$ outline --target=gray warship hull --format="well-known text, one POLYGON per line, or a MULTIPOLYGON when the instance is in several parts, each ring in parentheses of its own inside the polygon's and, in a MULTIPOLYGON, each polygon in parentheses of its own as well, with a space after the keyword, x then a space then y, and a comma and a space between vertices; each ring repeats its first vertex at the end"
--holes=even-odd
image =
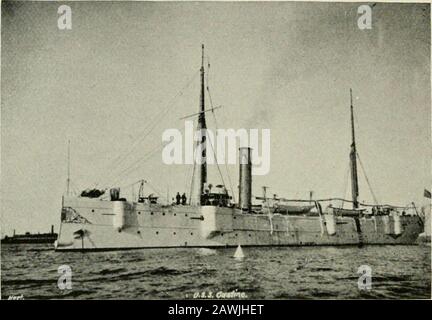
POLYGON ((236 208, 212 206, 203 206, 146 204, 133 202, 64 197, 61 226, 55 250, 109 250, 147 248, 203 247, 206 248, 244 246, 270 246, 371 245, 400 245, 415 244, 417 237, 423 230, 422 222, 418 216, 377 216, 357 218, 343 217, 325 213, 318 216, 295 216, 275 214, 270 215, 262 214, 245 213, 236 208))

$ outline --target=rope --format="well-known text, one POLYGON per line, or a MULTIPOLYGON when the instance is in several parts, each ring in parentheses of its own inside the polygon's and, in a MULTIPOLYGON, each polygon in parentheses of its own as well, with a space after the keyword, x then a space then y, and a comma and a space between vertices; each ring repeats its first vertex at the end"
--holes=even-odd
POLYGON ((137 164, 141 164, 147 161, 153 157, 156 153, 156 152, 160 150, 163 146, 159 145, 151 151, 151 152, 140 158, 116 175, 115 174, 116 180, 110 185, 114 186, 125 176, 126 176, 132 172, 137 169, 137 164))
POLYGON ((372 195, 373 199, 376 205, 377 204, 378 204, 377 198, 376 197, 369 182, 369 180, 366 174, 366 172, 364 168, 361 160, 358 153, 357 152, 357 157, 359 160, 362 170, 363 173, 365 177, 365 179, 368 185, 370 191, 372 195))
POLYGON ((147 181, 147 183, 146 184, 158 195, 162 198, 165 198, 166 200, 166 196, 162 195, 161 191, 160 193, 158 189, 147 181))
MULTIPOLYGON (((126 185, 122 185, 118 187, 120 188, 128 188, 132 186, 138 182, 132 182, 134 183, 130 183, 126 185)), ((105 190, 107 190, 106 188, 105 190)))
POLYGON ((194 152, 194 159, 192 175, 190 187, 189 202, 190 205, 191 203, 192 195, 195 183, 194 184, 195 174, 196 165, 195 156, 195 150, 194 152))
MULTIPOLYGON (((210 66, 209 57, 207 57, 208 61, 208 71, 206 75, 207 75, 207 85, 206 87, 208 94, 211 107, 213 116, 215 120, 216 126, 216 133, 217 131, 217 126, 216 117, 215 117, 213 104, 210 91, 209 88, 209 82, 210 66)), ((222 173, 219 166, 216 156, 216 152, 215 151, 212 143, 210 139, 210 145, 212 149, 213 153, 214 159, 216 162, 217 168, 223 184, 224 186, 225 184, 222 173)))
MULTIPOLYGON (((381 205, 362 203, 363 202, 358 202, 359 205, 366 207, 384 207, 398 209, 409 209, 414 207, 412 206, 397 206, 386 204, 381 205)), ((313 201, 321 202, 342 201, 350 203, 353 203, 353 201, 337 197, 333 198, 317 199, 313 201)), ((277 200, 283 202, 305 202, 309 203, 310 202, 309 198, 308 200, 300 199, 291 199, 279 198, 275 200, 277 200)), ((256 197, 254 198, 261 199, 262 199, 262 197, 256 197)))
MULTIPOLYGON (((193 174, 192 170, 195 167, 191 166, 188 166, 186 171, 185 169, 185 171, 183 181, 184 179, 184 185, 183 187, 186 193, 190 190, 191 178, 193 174), (191 171, 191 167, 192 169, 191 171)), ((190 205, 190 194, 188 194, 189 203, 190 205)))
MULTIPOLYGON (((346 173, 345 171, 344 186, 344 192, 343 194, 344 196, 345 199, 347 195, 348 185, 348 180, 350 168, 349 164, 347 167, 346 173)), ((346 201, 342 200, 341 205, 342 209, 344 206, 345 202, 346 201)))
POLYGON ((217 168, 223 184, 224 186, 225 184, 222 173, 220 169, 219 165, 216 158, 216 153, 214 149, 213 144, 211 140, 212 139, 208 139, 206 140, 210 141, 210 145, 212 149, 214 158, 216 162, 217 168))
POLYGON ((163 118, 167 112, 171 110, 175 105, 176 100, 183 95, 185 90, 190 86, 195 79, 199 73, 197 70, 182 89, 170 100, 162 111, 154 117, 152 121, 150 121, 145 128, 139 135, 143 134, 144 135, 133 142, 131 147, 127 153, 121 154, 116 158, 114 159, 109 167, 116 167, 122 163, 136 148, 137 145, 148 137, 151 132, 152 132, 159 122, 161 118, 163 118))
MULTIPOLYGON (((210 91, 209 86, 209 82, 208 77, 210 72, 208 71, 207 74, 207 87, 206 87, 208 94, 213 116, 214 119, 216 132, 218 131, 218 124, 216 116, 214 112, 214 109, 210 91)), ((227 174, 229 185, 230 187, 233 200, 234 204, 236 202, 235 197, 234 189, 233 189, 231 180, 230 175, 228 170, 228 166, 226 161, 224 161, 225 163, 226 174, 227 174)), ((216 158, 216 155, 214 155, 219 172, 220 173, 223 184, 225 185, 222 174, 221 169, 220 171, 219 165, 216 158)), ((208 63, 208 69, 209 71, 210 69, 210 63, 208 63)))
MULTIPOLYGON (((375 204, 379 204, 378 203, 377 199, 373 191, 365 170, 362 162, 358 153, 357 151, 356 154, 356 155, 360 163, 360 165, 362 169, 362 171, 372 196, 375 203, 375 204)), ((360 127, 359 123, 357 120, 357 115, 355 112, 355 110, 353 110, 354 116, 354 120, 359 132, 361 130, 360 127)))

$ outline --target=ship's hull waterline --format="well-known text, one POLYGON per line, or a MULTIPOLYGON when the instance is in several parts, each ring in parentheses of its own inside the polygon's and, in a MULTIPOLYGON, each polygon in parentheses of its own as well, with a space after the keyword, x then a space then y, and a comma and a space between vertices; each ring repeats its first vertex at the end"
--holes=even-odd
POLYGON ((212 206, 186 206, 178 205, 168 206, 121 201, 104 201, 96 199, 64 197, 61 226, 56 246, 56 251, 83 250, 111 250, 145 248, 204 247, 210 248, 244 246, 295 246, 346 245, 401 245, 414 244, 418 236, 423 230, 421 219, 416 216, 400 216, 396 218, 388 216, 359 217, 357 223, 355 218, 335 216, 331 214, 324 214, 320 216, 305 216, 273 215, 244 213, 238 209, 212 206))

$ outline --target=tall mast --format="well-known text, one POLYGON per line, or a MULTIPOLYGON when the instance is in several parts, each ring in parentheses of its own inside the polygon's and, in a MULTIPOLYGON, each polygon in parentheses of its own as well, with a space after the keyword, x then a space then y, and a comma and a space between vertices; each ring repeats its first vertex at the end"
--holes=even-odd
POLYGON ((201 196, 204 192, 204 184, 207 183, 207 174, 206 151, 206 131, 205 106, 205 86, 204 57, 204 45, 202 45, 202 63, 200 71, 201 75, 200 103, 199 108, 198 126, 198 130, 201 134, 201 141, 198 142, 197 145, 201 151, 200 157, 200 161, 197 167, 198 170, 197 175, 198 178, 197 203, 201 205, 201 196))
POLYGON ((67 172, 67 196, 69 196, 70 186, 70 140, 68 140, 68 155, 67 172))
POLYGON ((350 157, 351 180, 352 193, 353 209, 357 209, 358 207, 358 202, 359 190, 358 186, 357 165, 357 156, 355 138, 354 120, 353 105, 352 90, 350 87, 350 98, 351 120, 352 142, 351 146, 350 157))

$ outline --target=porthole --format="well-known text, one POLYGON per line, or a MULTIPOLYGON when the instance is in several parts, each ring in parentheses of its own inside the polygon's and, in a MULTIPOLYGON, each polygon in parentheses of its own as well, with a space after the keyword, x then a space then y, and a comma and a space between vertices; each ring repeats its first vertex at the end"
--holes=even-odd
POLYGON ((93 210, 92 208, 92 212, 95 212, 94 208, 93 210))
POLYGON ((155 213, 151 212, 151 216, 152 215, 155 213))
POLYGON ((193 236, 193 232, 189 233, 192 235, 190 236, 193 236))
POLYGON ((176 232, 173 232, 173 235, 176 235, 176 232))
POLYGON ((163 212, 162 215, 165 216, 165 212, 163 212))
POLYGON ((174 216, 176 216, 176 213, 174 213, 174 216))
POLYGON ((160 232, 156 231, 156 235, 160 234, 158 233, 160 232))
POLYGON ((141 233, 138 229, 137 234, 141 234, 141 233))
POLYGON ((185 214, 185 217, 189 216, 187 215, 189 214, 185 214))

